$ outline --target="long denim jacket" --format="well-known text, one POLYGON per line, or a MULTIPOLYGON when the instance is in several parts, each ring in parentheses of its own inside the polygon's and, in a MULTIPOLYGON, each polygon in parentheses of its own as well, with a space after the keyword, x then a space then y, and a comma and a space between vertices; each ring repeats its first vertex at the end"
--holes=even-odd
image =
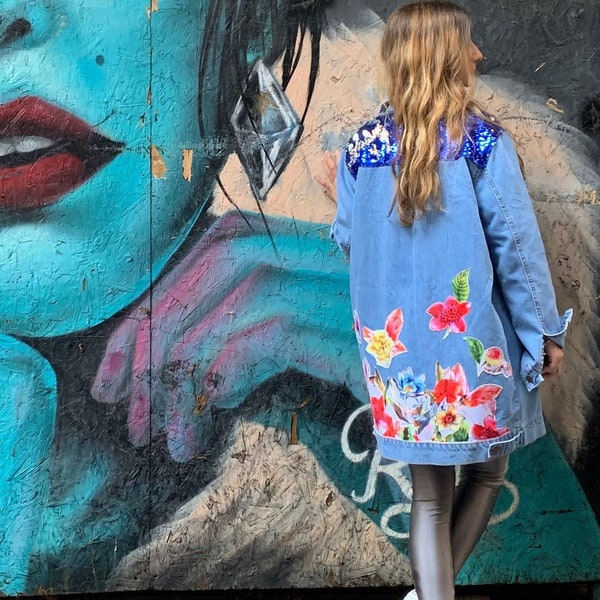
POLYGON ((355 330, 373 415, 374 431, 383 457, 421 464, 462 464, 480 462, 505 454, 545 434, 538 387, 542 380, 544 337, 562 345, 571 310, 560 318, 540 233, 511 138, 496 123, 471 116, 462 143, 452 143, 441 124, 439 171, 442 210, 430 209, 410 226, 401 225, 393 204, 398 134, 390 108, 359 129, 347 144, 337 177, 338 208, 330 234, 350 259, 350 288, 355 330))

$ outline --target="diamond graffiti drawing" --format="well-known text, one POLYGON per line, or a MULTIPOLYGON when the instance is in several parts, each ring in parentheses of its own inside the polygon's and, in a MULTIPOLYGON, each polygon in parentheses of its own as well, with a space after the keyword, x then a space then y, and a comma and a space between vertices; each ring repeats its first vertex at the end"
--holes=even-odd
POLYGON ((235 133, 238 155, 248 175, 254 195, 259 200, 263 200, 286 166, 298 144, 303 126, 281 87, 263 61, 257 60, 249 76, 246 87, 239 100, 231 118, 231 123, 235 133))

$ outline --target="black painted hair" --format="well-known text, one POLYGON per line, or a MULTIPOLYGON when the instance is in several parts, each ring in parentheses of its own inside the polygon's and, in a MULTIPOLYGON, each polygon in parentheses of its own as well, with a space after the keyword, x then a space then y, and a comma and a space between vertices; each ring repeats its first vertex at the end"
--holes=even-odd
POLYGON ((198 106, 200 129, 203 138, 216 140, 222 156, 232 151, 232 134, 229 120, 244 87, 254 59, 261 58, 269 66, 282 56, 282 88, 286 88, 296 68, 306 34, 310 35, 311 68, 307 88, 307 97, 302 119, 305 115, 313 93, 319 68, 319 45, 325 21, 325 8, 331 4, 331 0, 210 0, 205 25, 206 29, 199 62, 199 89, 198 106))

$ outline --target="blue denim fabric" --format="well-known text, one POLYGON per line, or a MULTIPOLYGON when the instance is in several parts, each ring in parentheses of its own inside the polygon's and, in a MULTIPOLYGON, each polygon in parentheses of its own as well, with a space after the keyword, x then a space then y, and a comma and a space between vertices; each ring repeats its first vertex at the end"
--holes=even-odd
POLYGON ((330 234, 350 259, 350 292, 359 349, 373 411, 376 437, 383 457, 421 464, 467 464, 503 455, 545 434, 538 387, 542 380, 544 336, 562 345, 572 311, 559 315, 540 233, 512 140, 499 126, 472 116, 463 144, 449 144, 441 129, 439 171, 442 211, 432 210, 409 226, 401 225, 392 204, 395 187, 393 172, 397 143, 389 111, 361 128, 349 143, 342 158, 337 179, 338 208, 330 234))

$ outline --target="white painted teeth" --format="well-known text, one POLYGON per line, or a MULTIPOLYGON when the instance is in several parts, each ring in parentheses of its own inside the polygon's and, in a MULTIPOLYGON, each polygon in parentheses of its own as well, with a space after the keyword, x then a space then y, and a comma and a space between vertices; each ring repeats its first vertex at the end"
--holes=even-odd
POLYGON ((13 138, 16 151, 20 153, 32 152, 36 150, 43 149, 52 146, 55 142, 52 140, 47 138, 36 136, 16 136, 13 138))
POLYGON ((12 137, 0 137, 0 157, 6 156, 15 153, 26 153, 50 147, 54 144, 54 140, 39 136, 16 136, 12 137))
POLYGON ((12 139, 0 138, 0 156, 5 156, 11 154, 15 152, 15 148, 12 139))

